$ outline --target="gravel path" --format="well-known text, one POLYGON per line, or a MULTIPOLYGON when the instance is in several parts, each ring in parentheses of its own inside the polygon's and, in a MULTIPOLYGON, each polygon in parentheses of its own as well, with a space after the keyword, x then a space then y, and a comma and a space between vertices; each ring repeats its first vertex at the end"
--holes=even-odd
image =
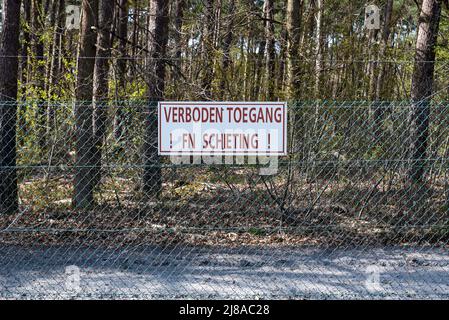
POLYGON ((378 298, 444 298, 449 299, 449 250, 445 248, 350 248, 346 249, 288 248, 205 248, 183 247, 172 248, 154 247, 129 247, 118 250, 100 248, 60 247, 39 247, 27 248, 0 245, 0 298, 34 298, 156 298, 161 299, 184 298, 293 298, 303 299, 378 298))

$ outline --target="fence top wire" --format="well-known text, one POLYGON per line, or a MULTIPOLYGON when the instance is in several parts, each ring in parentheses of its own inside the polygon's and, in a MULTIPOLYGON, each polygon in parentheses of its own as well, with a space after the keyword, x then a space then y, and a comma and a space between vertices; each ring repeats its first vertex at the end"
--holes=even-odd
MULTIPOLYGON (((168 100, 152 101, 143 99, 117 100, 112 99, 92 101, 66 100, 51 101, 47 100, 34 100, 20 101, 0 100, 0 107, 8 106, 17 107, 38 107, 42 105, 48 106, 61 107, 88 106, 92 106, 101 104, 105 104, 109 107, 118 108, 125 108, 134 107, 139 108, 157 107, 159 102, 196 102, 200 103, 205 102, 223 102, 223 101, 185 100, 175 100, 177 101, 168 100)), ((318 99, 292 100, 287 100, 288 106, 293 108, 312 107, 320 106, 321 107, 346 108, 351 108, 375 106, 380 108, 401 107, 407 107, 421 103, 424 101, 404 100, 322 100, 318 99)), ((433 100, 425 103, 430 107, 449 107, 449 100, 433 100)), ((277 102, 279 101, 243 101, 246 102, 253 102, 262 104, 264 103, 277 102)), ((227 103, 240 102, 240 101, 224 101, 227 103)))
MULTIPOLYGON (((321 61, 319 62, 336 63, 375 63, 398 64, 411 64, 416 63, 414 59, 407 60, 381 59, 318 59, 306 57, 290 58, 269 58, 265 57, 263 61, 280 61, 285 62, 289 61, 312 62, 321 61)), ((182 61, 188 62, 191 61, 204 61, 204 58, 198 57, 161 57, 139 56, 67 56, 61 56, 61 58, 66 59, 103 59, 126 60, 147 60, 182 61)), ((47 56, 25 55, 0 55, 0 58, 15 58, 22 59, 26 58, 43 59, 49 58, 47 56)), ((436 60, 420 60, 419 63, 431 63, 442 64, 449 63, 449 59, 443 59, 436 60)), ((260 61, 260 58, 251 58, 247 57, 244 61, 260 61)), ((213 60, 218 60, 222 58, 210 58, 213 60)))

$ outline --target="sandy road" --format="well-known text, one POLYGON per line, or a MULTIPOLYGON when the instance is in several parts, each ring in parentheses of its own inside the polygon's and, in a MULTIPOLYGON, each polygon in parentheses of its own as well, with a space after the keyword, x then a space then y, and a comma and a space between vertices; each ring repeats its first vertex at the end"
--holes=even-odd
POLYGON ((445 248, 350 248, 346 249, 290 248, 242 248, 146 247, 129 247, 118 249, 63 247, 40 247, 26 248, 0 245, 0 299, 15 298, 167 298, 282 298, 315 299, 366 298, 449 298, 449 250, 445 248))

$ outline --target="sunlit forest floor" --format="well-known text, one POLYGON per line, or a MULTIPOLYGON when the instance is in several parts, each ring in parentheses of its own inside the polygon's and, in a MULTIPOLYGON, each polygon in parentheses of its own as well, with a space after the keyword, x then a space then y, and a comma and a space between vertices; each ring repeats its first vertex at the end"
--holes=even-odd
POLYGON ((246 169, 230 171, 218 169, 170 169, 164 171, 163 191, 159 198, 143 194, 139 186, 139 174, 107 173, 95 194, 96 204, 89 210, 75 210, 72 206, 72 174, 66 173, 46 176, 36 175, 26 179, 20 184, 21 213, 11 216, 0 215, 0 242, 12 244, 57 244, 74 243, 111 245, 148 244, 174 245, 178 244, 235 246, 244 245, 329 245, 333 246, 350 245, 423 244, 446 245, 449 240, 449 213, 446 205, 443 179, 433 178, 425 186, 418 189, 407 187, 395 180, 386 179, 381 183, 372 176, 355 176, 351 179, 341 177, 306 179, 300 174, 287 178, 284 174, 274 178, 263 178, 246 169))

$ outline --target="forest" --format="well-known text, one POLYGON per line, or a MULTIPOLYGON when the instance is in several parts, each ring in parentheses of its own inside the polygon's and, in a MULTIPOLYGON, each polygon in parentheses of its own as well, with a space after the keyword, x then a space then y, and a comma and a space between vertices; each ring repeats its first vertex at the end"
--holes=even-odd
POLYGON ((252 237, 271 235, 279 228, 292 228, 295 237, 327 237, 329 230, 336 230, 332 241, 355 239, 362 233, 368 240, 384 236, 390 240, 415 241, 425 227, 434 242, 448 236, 449 188, 447 178, 449 147, 449 8, 445 0, 273 0, 3 0, 0 47, 0 214, 2 228, 14 224, 21 228, 122 228, 126 225, 145 229, 151 221, 154 233, 173 232, 180 237, 186 237, 185 229, 243 230, 252 237), (157 101, 287 101, 289 106, 289 155, 279 160, 279 174, 273 177, 258 176, 251 166, 177 166, 157 153, 157 101), (368 3, 380 7, 380 29, 370 29, 365 26, 365 7, 368 3), (73 7, 80 9, 80 25, 76 25, 73 7))

